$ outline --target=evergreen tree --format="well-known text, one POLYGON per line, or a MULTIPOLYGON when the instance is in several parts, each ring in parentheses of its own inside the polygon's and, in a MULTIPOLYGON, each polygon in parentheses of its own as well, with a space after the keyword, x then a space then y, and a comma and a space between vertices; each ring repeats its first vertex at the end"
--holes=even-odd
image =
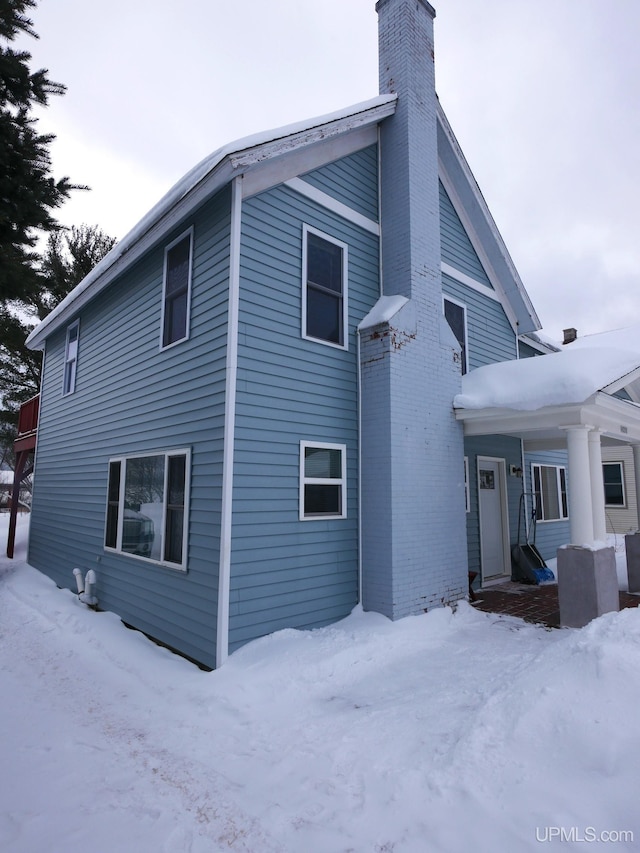
POLYGON ((84 226, 52 232, 49 236, 45 251, 38 264, 32 265, 35 287, 9 306, 0 306, 0 397, 4 402, 0 416, 0 444, 3 432, 13 440, 19 406, 40 391, 41 353, 29 350, 24 342, 38 321, 42 319, 83 279, 117 242, 95 226, 84 226))
POLYGON ((15 51, 9 44, 21 33, 38 38, 25 12, 35 6, 35 0, 0 0, 0 304, 21 297, 32 288, 37 287, 32 261, 38 231, 52 231, 57 227, 52 213, 67 199, 71 190, 79 188, 65 177, 57 181, 52 177, 49 148, 53 135, 37 133, 35 118, 30 114, 35 105, 46 106, 50 96, 63 94, 66 87, 50 80, 46 68, 31 73, 29 66, 31 56, 27 51, 15 51))

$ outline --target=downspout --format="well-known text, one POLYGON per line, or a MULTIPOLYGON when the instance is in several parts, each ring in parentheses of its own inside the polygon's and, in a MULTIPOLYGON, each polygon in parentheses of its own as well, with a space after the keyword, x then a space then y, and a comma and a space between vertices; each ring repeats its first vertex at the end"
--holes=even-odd
POLYGON ((220 667, 228 658, 229 636, 229 617, 231 557, 233 474, 238 351, 238 335, 242 193, 242 175, 232 180, 229 283, 227 329, 224 433, 223 442, 222 501, 219 571, 216 652, 216 667, 220 667))
MULTIPOLYGON (((362 507, 362 398, 361 334, 360 329, 356 327, 357 355, 357 408, 358 440, 358 454, 357 465, 358 487, 357 491, 358 509, 358 597, 361 606, 363 601, 363 530, 362 507)), ((379 297, 383 295, 382 261, 381 214, 381 158, 380 125, 377 129, 378 191, 378 221, 380 230, 378 236, 379 272, 379 297)))

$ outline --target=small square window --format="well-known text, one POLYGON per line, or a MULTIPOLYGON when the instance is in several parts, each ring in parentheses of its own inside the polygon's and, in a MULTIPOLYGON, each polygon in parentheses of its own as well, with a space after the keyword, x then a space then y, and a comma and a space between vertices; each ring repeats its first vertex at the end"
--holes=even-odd
POLYGON ((304 338, 320 341, 342 348, 346 348, 347 308, 347 245, 304 225, 303 232, 303 282, 302 311, 302 334, 304 338))
POLYGON ((63 395, 67 395, 75 392, 79 338, 79 320, 68 326, 66 340, 63 385, 63 395))
POLYGON ((190 296, 192 273, 192 239, 193 233, 191 229, 167 247, 165 254, 163 298, 163 319, 162 346, 167 347, 189 337, 189 327, 190 296))
POLYGON ((346 518, 346 446, 320 443, 301 442, 300 449, 300 519, 337 518, 346 518))

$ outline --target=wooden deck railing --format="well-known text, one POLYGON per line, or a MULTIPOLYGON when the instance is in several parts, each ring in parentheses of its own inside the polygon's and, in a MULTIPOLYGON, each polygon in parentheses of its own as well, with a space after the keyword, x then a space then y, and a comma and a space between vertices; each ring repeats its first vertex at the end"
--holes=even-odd
POLYGON ((18 439, 36 431, 38 426, 39 404, 39 395, 36 396, 22 404, 19 412, 18 427, 18 439))

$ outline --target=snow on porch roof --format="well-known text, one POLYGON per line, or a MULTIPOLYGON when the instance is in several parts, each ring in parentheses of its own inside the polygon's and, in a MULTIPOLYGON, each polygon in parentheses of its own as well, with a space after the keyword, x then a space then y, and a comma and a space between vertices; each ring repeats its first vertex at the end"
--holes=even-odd
POLYGON ((548 407, 583 403, 599 391, 613 392, 631 381, 640 370, 640 346, 635 350, 601 346, 575 348, 571 345, 560 352, 483 366, 462 377, 462 391, 454 399, 454 408, 462 410, 503 409, 522 411, 532 411, 548 407))

